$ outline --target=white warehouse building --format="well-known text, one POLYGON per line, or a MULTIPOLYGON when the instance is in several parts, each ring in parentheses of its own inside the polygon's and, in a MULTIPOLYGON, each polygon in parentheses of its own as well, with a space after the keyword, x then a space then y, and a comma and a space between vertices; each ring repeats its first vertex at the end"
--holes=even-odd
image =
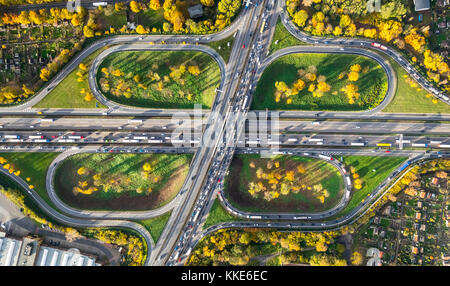
POLYGON ((58 249, 41 246, 38 256, 35 263, 35 266, 98 266, 101 264, 95 263, 95 258, 90 257, 80 254, 79 250, 74 248, 70 249, 66 251, 58 249))
POLYGON ((21 248, 22 242, 18 240, 4 237, 0 237, 0 266, 15 266, 17 263, 21 248))

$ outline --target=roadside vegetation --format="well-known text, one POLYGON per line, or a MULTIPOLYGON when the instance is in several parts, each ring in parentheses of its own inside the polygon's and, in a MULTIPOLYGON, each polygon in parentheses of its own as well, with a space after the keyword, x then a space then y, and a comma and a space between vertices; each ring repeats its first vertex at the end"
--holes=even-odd
POLYGON ((141 224, 148 230, 152 237, 155 244, 157 243, 160 236, 171 215, 171 211, 167 213, 157 217, 139 221, 137 221, 141 224))
POLYGON ((199 242, 189 258, 187 264, 189 266, 215 266, 238 265, 267 265, 275 265, 269 263, 270 258, 280 256, 282 263, 286 264, 293 263, 326 266, 343 266, 347 265, 346 260, 342 259, 340 254, 337 249, 336 237, 344 231, 334 232, 285 232, 262 229, 246 228, 248 229, 221 229, 205 237, 199 242))
POLYGON ((445 239, 448 227, 446 218, 444 214, 448 208, 448 174, 450 170, 450 160, 443 158, 442 159, 428 160, 421 166, 414 166, 397 182, 392 187, 364 216, 351 225, 356 230, 353 239, 353 248, 364 254, 370 248, 382 248, 382 265, 395 266, 402 265, 439 266, 443 265, 445 255, 448 251, 448 246, 445 239))
POLYGON ((125 248, 125 254, 121 261, 121 265, 135 266, 142 265, 145 260, 147 247, 144 240, 140 236, 129 230, 105 229, 94 228, 78 229, 62 225, 46 215, 26 194, 24 190, 17 184, 4 175, 0 173, 0 193, 4 194, 7 198, 19 208, 23 214, 36 224, 36 227, 41 227, 41 225, 45 225, 51 229, 59 231, 64 235, 66 240, 70 242, 82 237, 100 240, 106 243, 117 245, 125 248))
POLYGON ((237 221, 241 220, 241 219, 232 215, 225 210, 220 203, 219 199, 216 199, 213 204, 205 222, 202 229, 206 229, 211 226, 225 222, 233 221, 237 221))
POLYGON ((450 113, 450 107, 430 94, 425 90, 412 78, 408 74, 400 65, 390 58, 385 58, 389 61, 397 76, 397 89, 394 97, 388 106, 381 111, 386 112, 391 112, 395 113, 399 112, 404 113, 450 113))
POLYGON ((298 39, 294 36, 286 29, 281 21, 280 17, 277 21, 277 22, 275 30, 270 47, 269 48, 269 54, 271 54, 278 50, 288 47, 300 45, 308 45, 308 44, 298 39))
POLYGON ((50 92, 50 93, 35 105, 32 107, 37 108, 105 108, 107 107, 97 101, 90 90, 88 79, 88 73, 93 60, 107 47, 104 47, 94 52, 84 59, 78 67, 71 72, 55 87, 50 92))
POLYGON ((445 16, 445 8, 433 4, 434 16, 426 15, 427 21, 417 20, 421 12, 414 12, 414 6, 412 2, 406 3, 402 0, 386 1, 382 3, 379 12, 370 12, 367 8, 367 1, 323 0, 286 0, 287 10, 294 23, 304 31, 316 36, 345 37, 362 37, 376 40, 396 48, 410 60, 424 75, 429 81, 433 82, 443 90, 448 92, 450 88, 448 77, 450 70, 442 49, 445 37, 435 37, 441 33, 448 33, 447 31, 434 26, 430 16, 436 21, 442 21, 445 16))
POLYGON ((256 109, 287 110, 328 110, 355 111, 372 109, 381 103, 387 91, 387 77, 382 67, 374 61, 363 56, 326 54, 302 54, 285 55, 271 63, 262 74, 257 86, 251 108, 256 109))
MULTIPOLYGON (((131 28, 124 25, 113 30, 108 29, 104 30, 97 26, 92 29, 93 34, 108 35, 118 33, 159 34, 206 34, 220 31, 229 25, 238 14, 241 7, 241 1, 231 0, 222 0, 216 1, 212 0, 176 1, 151 0, 150 2, 146 2, 130 1, 128 5, 124 3, 116 3, 113 5, 108 5, 104 8, 99 9, 97 13, 101 19, 107 17, 113 17, 125 10, 129 16, 129 21, 135 24, 137 28, 131 28), (201 3, 203 12, 199 17, 191 20, 188 8, 201 3)), ((107 24, 102 27, 107 29, 107 24)))
POLYGON ((205 108, 211 108, 215 94, 215 90, 220 84, 220 70, 215 60, 205 53, 189 51, 125 51, 111 54, 103 60, 99 67, 97 78, 98 85, 107 98, 122 104, 141 107, 156 108, 193 108, 194 104, 200 104, 205 108))
POLYGON ((277 156, 271 159, 263 159, 256 155, 238 155, 233 160, 229 175, 226 181, 225 196, 237 209, 254 212, 316 212, 326 210, 334 206, 341 198, 343 194, 343 182, 339 172, 334 166, 322 160, 307 157, 291 156, 277 156))
POLYGON ((47 171, 51 163, 60 153, 48 152, 5 152, 0 154, 0 163, 2 168, 6 169, 11 173, 21 178, 28 183, 30 188, 37 192, 38 195, 48 204, 53 207, 54 206, 47 194, 46 187, 46 177, 47 171))
POLYGON ((216 50, 222 57, 225 63, 229 63, 228 62, 235 39, 232 35, 229 37, 221 40, 208 43, 207 45, 216 50))
POLYGON ((172 200, 178 192, 186 177, 192 155, 138 154, 116 154, 85 153, 74 155, 63 161, 58 167, 55 174, 54 185, 57 195, 66 203, 76 208, 82 209, 105 210, 148 210, 160 207, 172 200))
POLYGON ((231 24, 238 14, 241 8, 241 1, 233 0, 215 0, 171 1, 152 0, 148 2, 129 1, 129 3, 119 2, 95 9, 78 8, 76 12, 70 12, 65 8, 56 8, 24 11, 18 12, 0 12, 0 41, 4 43, 0 48, 0 57, 7 61, 8 66, 4 72, 0 72, 0 105, 8 105, 19 104, 36 93, 49 81, 80 51, 88 44, 101 37, 105 36, 125 34, 205 34, 217 32, 231 24), (198 17, 191 19, 187 9, 197 4, 201 4, 202 14, 198 17))
POLYGON ((381 156, 343 156, 343 162, 352 175, 352 182, 353 188, 350 201, 347 205, 338 215, 340 216, 346 214, 367 198, 368 195, 399 166, 409 158, 405 157, 381 156), (359 188, 355 188, 355 180, 360 180, 359 188))

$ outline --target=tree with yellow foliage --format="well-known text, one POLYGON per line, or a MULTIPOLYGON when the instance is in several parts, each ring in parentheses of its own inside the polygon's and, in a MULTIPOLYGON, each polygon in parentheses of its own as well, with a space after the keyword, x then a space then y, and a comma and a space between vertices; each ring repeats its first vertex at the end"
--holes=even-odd
POLYGON ((50 76, 50 71, 46 68, 42 68, 40 72, 40 78, 44 81, 48 81, 50 76))
POLYGON ((148 30, 141 25, 138 25, 136 28, 136 32, 139 34, 147 34, 148 32, 148 30))
POLYGON ((331 86, 325 82, 319 82, 317 85, 317 89, 322 92, 329 92, 331 90, 331 86))
POLYGON ((342 34, 342 30, 340 26, 335 26, 334 30, 333 31, 333 35, 338 36, 340 36, 342 34))
POLYGON ((137 13, 139 13, 141 10, 142 9, 141 4, 133 0, 134 1, 131 1, 129 5, 132 12, 137 13))
POLYGON ((302 9, 296 12, 293 17, 293 22, 299 26, 300 27, 301 27, 305 26, 306 22, 307 21, 309 16, 308 15, 307 11, 306 11, 302 9))
POLYGON ((77 174, 81 176, 82 175, 86 175, 88 172, 87 168, 83 167, 81 167, 77 170, 77 174))
POLYGON ((85 101, 89 102, 93 100, 94 98, 93 94, 90 92, 86 92, 84 98, 85 101))
POLYGON ((351 23, 351 19, 349 15, 343 14, 342 16, 341 14, 339 25, 340 27, 344 28, 350 25, 351 23))
POLYGON ((150 4, 149 6, 152 10, 156 10, 155 11, 160 9, 161 7, 160 1, 158 0, 150 0, 150 4))
POLYGON ((188 72, 191 73, 191 74, 196 76, 200 74, 200 67, 199 69, 198 65, 190 65, 188 68, 188 72))

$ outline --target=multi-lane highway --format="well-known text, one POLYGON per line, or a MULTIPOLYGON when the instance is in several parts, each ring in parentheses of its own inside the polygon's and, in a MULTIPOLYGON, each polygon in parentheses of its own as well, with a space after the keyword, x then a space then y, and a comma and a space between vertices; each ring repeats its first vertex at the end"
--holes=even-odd
MULTIPOLYGON (((410 166, 431 158, 448 157, 450 114, 396 114, 380 112, 392 99, 396 91, 397 78, 389 63, 377 51, 395 60, 426 89, 444 102, 449 103, 447 96, 438 91, 419 74, 404 58, 391 48, 381 50, 371 45, 370 41, 358 39, 336 39, 313 37, 302 32, 291 23, 286 14, 284 0, 258 0, 247 3, 235 21, 223 31, 209 35, 130 35, 106 37, 93 43, 74 58, 39 92, 23 104, 0 109, 0 136, 0 148, 4 151, 44 151, 61 152, 48 169, 46 180, 48 195, 57 211, 44 202, 22 179, 0 169, 2 173, 19 183, 47 214, 65 224, 81 227, 103 226, 132 228, 145 238, 149 250, 145 265, 181 265, 201 237, 220 228, 229 227, 267 227, 300 230, 323 230, 336 228, 351 222, 358 218, 386 192, 391 184, 402 177, 410 166), (375 109, 359 112, 305 111, 272 111, 266 114, 270 119, 279 118, 275 132, 268 138, 261 138, 259 131, 246 121, 254 89, 265 67, 276 59, 287 54, 312 52, 362 55, 377 61, 385 71, 388 81, 388 89, 382 103, 375 109), (187 177, 176 198, 159 209, 146 211, 107 212, 79 210, 68 206, 57 197, 52 184, 56 168, 67 157, 80 152, 171 153, 194 153, 187 177), (103 96, 97 87, 95 77, 99 65, 106 56, 122 50, 190 50, 204 52, 214 58, 221 70, 221 79, 212 109, 203 113, 203 120, 191 120, 195 111, 184 110, 185 115, 175 120, 169 118, 180 110, 173 109, 153 109, 135 108, 114 103, 103 96), (230 205, 223 195, 223 182, 234 153, 270 155, 278 154, 310 156, 329 161, 339 170, 345 183, 340 202, 331 209, 324 212, 307 214, 269 213, 260 214, 243 212, 230 205), (340 218, 339 214, 351 198, 351 182, 344 165, 332 157, 337 154, 380 156, 400 155, 409 157, 407 164, 399 167, 371 193, 369 198, 340 218), (41 100, 87 57, 99 49, 104 49, 95 59, 89 71, 89 84, 94 96, 109 109, 37 109, 32 107, 41 100), (313 45, 284 48, 267 57, 267 52, 279 17, 292 36, 313 45), (249 220, 222 224, 203 231, 202 226, 216 196, 220 199, 224 207, 237 216, 249 220), (170 211, 172 213, 156 245, 147 230, 133 221, 157 216, 170 211), (232 35, 236 36, 227 65, 216 51, 202 44, 224 39, 232 35), (171 136, 186 120, 190 120, 191 127, 202 131, 189 138, 171 136), (183 147, 171 147, 176 139, 183 147)), ((257 116, 262 115, 267 111, 256 111, 257 116)))

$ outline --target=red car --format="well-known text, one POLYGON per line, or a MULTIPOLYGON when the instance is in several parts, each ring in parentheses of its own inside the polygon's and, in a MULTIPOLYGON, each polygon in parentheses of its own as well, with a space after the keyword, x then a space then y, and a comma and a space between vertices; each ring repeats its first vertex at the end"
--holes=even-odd
POLYGON ((245 48, 245 44, 241 47, 244 48, 245 48))
POLYGON ((384 152, 389 153, 390 153, 390 150, 387 150, 384 152))

